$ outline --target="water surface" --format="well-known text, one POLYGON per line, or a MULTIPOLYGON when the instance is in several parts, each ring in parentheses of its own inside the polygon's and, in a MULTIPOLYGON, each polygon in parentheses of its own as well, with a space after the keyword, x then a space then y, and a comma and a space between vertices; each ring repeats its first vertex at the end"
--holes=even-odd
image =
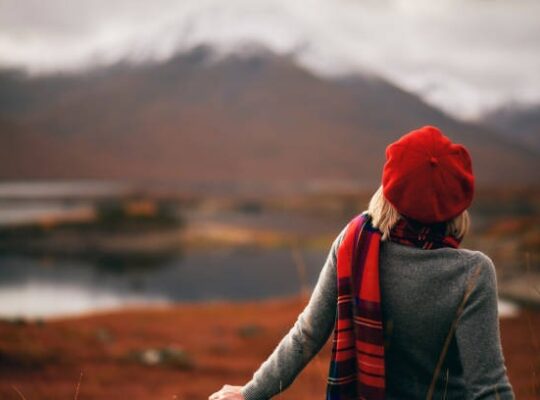
MULTIPOLYGON (((278 296, 287 296, 300 292, 302 285, 301 278, 290 251, 286 249, 263 250, 256 248, 229 248, 200 252, 191 252, 156 265, 150 266, 116 269, 86 261, 43 259, 18 256, 14 257, 0 256, 0 317, 48 317, 75 314, 136 304, 149 304, 190 301, 263 299, 278 296)), ((313 287, 327 255, 324 251, 306 250, 301 253, 306 265, 305 284, 313 287)))

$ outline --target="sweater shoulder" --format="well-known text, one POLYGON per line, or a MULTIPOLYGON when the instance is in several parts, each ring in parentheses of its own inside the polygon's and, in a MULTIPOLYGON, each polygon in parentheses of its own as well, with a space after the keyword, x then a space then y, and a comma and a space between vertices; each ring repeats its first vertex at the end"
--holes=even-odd
POLYGON ((496 270, 493 261, 489 256, 482 252, 477 250, 459 249, 466 262, 469 281, 475 282, 479 290, 496 290, 497 285, 496 270))
POLYGON ((464 259, 471 268, 477 267, 483 270, 487 270, 487 272, 496 270, 494 264, 491 258, 486 254, 481 251, 476 250, 464 249, 458 249, 460 256, 464 259))

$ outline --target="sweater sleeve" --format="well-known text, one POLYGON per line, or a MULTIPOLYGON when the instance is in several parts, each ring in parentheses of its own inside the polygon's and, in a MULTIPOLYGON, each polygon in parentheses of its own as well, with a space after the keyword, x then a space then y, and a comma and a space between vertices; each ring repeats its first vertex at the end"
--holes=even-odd
POLYGON ((513 390, 508 378, 501 346, 497 296, 497 284, 495 268, 491 260, 484 253, 476 252, 473 258, 473 267, 469 276, 470 294, 466 301, 456 329, 456 338, 462 363, 464 378, 467 386, 468 398, 473 400, 488 399, 513 400, 514 396, 513 390))
POLYGON ((334 327, 336 311, 337 286, 336 279, 336 259, 337 249, 347 228, 344 228, 334 241, 321 271, 316 285, 304 310, 300 313, 291 329, 282 339, 269 357, 261 365, 253 375, 252 379, 242 387, 241 392, 245 400, 266 400, 281 392, 291 385, 295 378, 318 352, 326 342, 334 327))

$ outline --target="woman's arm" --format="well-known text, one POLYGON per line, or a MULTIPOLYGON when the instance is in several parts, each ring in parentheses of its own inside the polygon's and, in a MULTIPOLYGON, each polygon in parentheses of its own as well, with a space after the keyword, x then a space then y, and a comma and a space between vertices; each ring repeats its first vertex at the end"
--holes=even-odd
POLYGON ((463 372, 470 398, 474 400, 487 399, 514 400, 514 395, 512 387, 508 379, 500 339, 500 332, 498 315, 497 286, 495 267, 490 259, 482 253, 477 252, 472 260, 473 264, 471 276, 472 290, 461 315, 456 330, 456 340, 458 345, 463 368, 463 372), (476 267, 480 270, 475 273, 476 267))
POLYGON ((263 362, 250 381, 242 387, 241 392, 245 400, 266 400, 286 389, 307 364, 320 350, 327 340, 333 329, 335 321, 337 291, 336 276, 336 259, 337 249, 341 242, 346 229, 346 226, 335 240, 332 245, 308 304, 298 317, 294 325, 282 339, 267 360, 263 362))

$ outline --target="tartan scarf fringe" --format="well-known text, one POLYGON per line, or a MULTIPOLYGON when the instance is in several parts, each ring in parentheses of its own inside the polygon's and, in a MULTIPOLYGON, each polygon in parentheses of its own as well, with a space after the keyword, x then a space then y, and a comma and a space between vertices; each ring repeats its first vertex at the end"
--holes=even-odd
MULTIPOLYGON (((327 385, 326 400, 381 400, 385 398, 385 367, 384 328, 381 305, 379 277, 379 252, 382 233, 372 226, 370 216, 365 212, 356 216, 349 224, 337 255, 337 311, 327 385)), ((435 249, 445 247, 459 247, 459 240, 446 234, 446 224, 423 225, 406 219, 400 219, 390 233, 389 240, 405 245, 426 249, 435 249)))

